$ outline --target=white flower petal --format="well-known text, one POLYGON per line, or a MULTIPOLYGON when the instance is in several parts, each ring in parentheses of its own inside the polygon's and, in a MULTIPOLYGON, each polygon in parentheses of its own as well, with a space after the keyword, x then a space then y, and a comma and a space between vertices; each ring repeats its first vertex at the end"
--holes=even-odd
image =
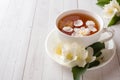
POLYGON ((110 1, 110 3, 106 5, 105 4, 104 10, 105 11, 103 11, 106 18, 110 18, 114 16, 116 14, 119 16, 118 12, 119 14, 120 12, 120 7, 119 3, 115 0, 111 0, 113 1, 110 1))
POLYGON ((120 7, 119 3, 115 0, 112 0, 110 3, 111 6, 115 8, 119 11, 120 11, 120 7))
POLYGON ((88 51, 85 50, 83 54, 82 52, 82 58, 85 59, 88 57, 88 51))
POLYGON ((94 21, 90 20, 88 20, 87 22, 86 20, 86 25, 89 26, 95 26, 95 25, 94 21))
POLYGON ((81 20, 77 20, 75 21, 74 22, 74 26, 79 27, 77 26, 82 26, 83 25, 83 21, 81 20))
POLYGON ((86 64, 86 60, 79 60, 81 61, 77 60, 76 62, 79 67, 84 67, 86 64))
POLYGON ((117 13, 117 9, 111 6, 107 5, 104 7, 103 13, 104 11, 104 16, 107 18, 111 18, 112 17, 117 13))
POLYGON ((89 33, 90 35, 90 30, 87 28, 81 27, 81 29, 79 33, 84 36, 88 35, 89 33))
POLYGON ((73 32, 71 36, 78 37, 83 37, 83 35, 77 32, 73 32))
POLYGON ((92 62, 96 60, 96 57, 94 56, 92 57, 90 62, 92 62))
POLYGON ((94 50, 93 52, 93 48, 89 47, 87 49, 88 53, 88 57, 87 57, 86 61, 90 63, 91 62, 95 61, 96 60, 96 56, 93 56, 94 50))
POLYGON ((78 28, 74 28, 75 33, 76 32, 78 32, 82 29, 78 28))
POLYGON ((93 32, 96 32, 98 30, 93 26, 88 26, 88 29, 93 32))
POLYGON ((94 48, 89 47, 87 48, 88 54, 88 56, 92 57, 94 52, 93 49, 94 48))
POLYGON ((81 27, 80 30, 86 30, 86 28, 85 27, 81 27))
POLYGON ((73 32, 72 36, 85 36, 89 34, 90 34, 90 32, 89 28, 82 27, 80 28, 74 28, 74 32, 73 32))
POLYGON ((67 64, 71 64, 73 62, 77 60, 77 56, 76 56, 71 60, 65 59, 67 58, 63 56, 61 57, 63 62, 67 64))
POLYGON ((94 56, 90 57, 89 55, 86 60, 86 62, 90 63, 96 60, 96 57, 94 56))
POLYGON ((86 64, 87 63, 86 60, 88 57, 88 51, 84 48, 86 47, 82 46, 75 42, 71 43, 64 43, 62 46, 62 55, 59 56, 60 60, 60 62, 64 64, 65 65, 70 66, 74 66, 78 65, 80 67, 84 67, 86 64))
POLYGON ((63 27, 63 31, 68 32, 72 32, 73 30, 73 28, 69 27, 63 27))

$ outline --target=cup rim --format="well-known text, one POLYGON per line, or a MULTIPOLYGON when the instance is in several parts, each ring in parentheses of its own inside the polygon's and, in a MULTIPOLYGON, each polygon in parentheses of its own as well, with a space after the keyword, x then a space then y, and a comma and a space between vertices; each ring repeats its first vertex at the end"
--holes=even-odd
POLYGON ((99 17, 101 16, 91 11, 82 9, 74 9, 72 10, 68 10, 61 13, 60 13, 56 19, 56 26, 55 27, 59 33, 68 37, 75 38, 85 38, 94 36, 98 34, 103 30, 104 26, 103 20, 102 17, 99 17), (57 25, 60 19, 67 15, 72 14, 74 13, 84 13, 90 16, 91 16, 97 20, 100 26, 98 27, 100 27, 98 32, 95 33, 91 35, 87 36, 73 36, 66 34, 59 30, 59 27, 58 29, 57 25), (93 15, 94 15, 94 16, 93 17, 93 15), (99 19, 99 20, 98 21, 98 19, 99 19))

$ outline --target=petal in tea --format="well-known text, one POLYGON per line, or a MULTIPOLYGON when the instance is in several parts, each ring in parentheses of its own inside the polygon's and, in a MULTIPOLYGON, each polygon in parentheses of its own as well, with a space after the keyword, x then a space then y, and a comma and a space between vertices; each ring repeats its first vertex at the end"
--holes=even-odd
POLYGON ((79 37, 83 37, 83 35, 78 32, 73 32, 71 36, 79 37))
POLYGON ((93 26, 88 26, 88 29, 93 32, 96 32, 98 30, 93 26))
POLYGON ((95 26, 95 25, 94 21, 90 20, 89 19, 86 23, 87 26, 95 26))
POLYGON ((83 25, 83 21, 81 20, 78 20, 74 21, 74 26, 78 27, 76 26, 82 26, 83 25))
POLYGON ((90 34, 90 30, 88 28, 82 27, 81 28, 81 29, 79 33, 83 35, 84 36, 88 36, 86 35, 90 34))
POLYGON ((68 32, 72 32, 74 30, 72 28, 68 26, 69 27, 63 27, 63 31, 68 32))
POLYGON ((79 28, 74 28, 74 32, 78 32, 82 29, 79 28))

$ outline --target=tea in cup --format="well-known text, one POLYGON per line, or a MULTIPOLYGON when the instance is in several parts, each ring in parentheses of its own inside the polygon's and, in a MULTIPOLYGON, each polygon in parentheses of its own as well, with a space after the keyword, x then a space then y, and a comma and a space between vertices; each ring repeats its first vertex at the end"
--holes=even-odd
POLYGON ((65 42, 76 42, 81 44, 82 45, 87 46, 94 43, 98 41, 102 33, 103 34, 105 32, 111 33, 110 34, 110 36, 106 38, 103 40, 102 40, 103 42, 106 41, 110 40, 113 36, 113 32, 108 30, 107 28, 104 28, 104 26, 102 18, 96 14, 92 12, 84 10, 78 9, 76 10, 72 10, 64 12, 57 17, 56 22, 56 28, 60 39, 65 42))

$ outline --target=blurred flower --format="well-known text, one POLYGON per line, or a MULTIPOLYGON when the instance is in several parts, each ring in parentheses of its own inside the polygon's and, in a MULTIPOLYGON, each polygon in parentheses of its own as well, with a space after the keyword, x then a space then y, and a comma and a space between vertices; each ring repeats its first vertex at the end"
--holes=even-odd
POLYGON ((89 47, 88 50, 84 49, 86 48, 81 45, 78 45, 80 44, 73 42, 75 43, 69 43, 59 44, 57 45, 55 51, 56 49, 56 53, 60 58, 64 64, 69 65, 72 67, 76 66, 83 67, 87 64, 87 63, 92 62, 97 58, 93 56, 93 52, 94 51, 90 52, 91 50, 89 47))
POLYGON ((113 1, 110 1, 110 3, 105 5, 103 8, 104 8, 104 13, 106 18, 110 18, 114 16, 115 15, 120 16, 120 7, 119 3, 115 0, 111 0, 113 1))
POLYGON ((88 56, 88 51, 84 49, 86 48, 82 46, 81 46, 76 43, 70 43, 72 44, 68 43, 63 43, 65 44, 60 45, 62 44, 58 44, 56 47, 56 53, 59 57, 60 55, 60 58, 63 62, 64 63, 71 66, 72 67, 78 65, 80 67, 84 67, 86 64, 86 60, 88 56))
POLYGON ((87 48, 88 54, 88 56, 86 60, 89 64, 90 63, 96 60, 96 56, 93 56, 94 53, 93 48, 89 47, 87 48))

